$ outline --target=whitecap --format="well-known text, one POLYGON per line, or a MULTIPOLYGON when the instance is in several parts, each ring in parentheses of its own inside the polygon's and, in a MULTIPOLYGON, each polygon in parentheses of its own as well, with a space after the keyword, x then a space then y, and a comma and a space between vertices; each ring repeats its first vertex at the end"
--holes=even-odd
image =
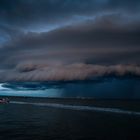
POLYGON ((106 108, 100 107, 90 106, 74 105, 63 104, 53 103, 33 103, 25 102, 17 101, 13 101, 10 103, 17 104, 26 104, 39 106, 43 106, 55 108, 66 109, 74 110, 85 111, 100 112, 106 112, 113 113, 122 114, 131 115, 135 115, 140 116, 140 112, 132 111, 128 110, 124 110, 117 108, 106 108))

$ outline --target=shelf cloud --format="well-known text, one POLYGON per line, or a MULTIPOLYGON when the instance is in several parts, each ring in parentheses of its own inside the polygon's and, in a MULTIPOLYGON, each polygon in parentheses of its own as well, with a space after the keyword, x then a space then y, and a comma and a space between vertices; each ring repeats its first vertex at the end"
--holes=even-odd
POLYGON ((81 80, 91 79, 95 77, 114 75, 117 76, 123 76, 127 75, 140 76, 140 2, 137 0, 126 0, 122 1, 120 0, 116 1, 112 0, 87 0, 89 1, 81 0, 43 0, 39 1, 35 0, 13 0, 11 3, 7 0, 2 0, 0 3, 0 58, 1 62, 0 69, 0 81, 38 81, 81 80))
POLYGON ((38 64, 39 65, 33 64, 25 64, 25 63, 22 65, 18 65, 16 68, 16 69, 4 71, 1 71, 0 81, 2 81, 4 78, 6 82, 7 81, 64 81, 83 80, 94 80, 94 78, 102 77, 107 76, 120 76, 118 77, 127 76, 140 76, 140 66, 134 65, 114 65, 106 66, 100 65, 82 64, 82 63, 63 65, 65 64, 49 65, 51 64, 46 65, 42 65, 38 64))

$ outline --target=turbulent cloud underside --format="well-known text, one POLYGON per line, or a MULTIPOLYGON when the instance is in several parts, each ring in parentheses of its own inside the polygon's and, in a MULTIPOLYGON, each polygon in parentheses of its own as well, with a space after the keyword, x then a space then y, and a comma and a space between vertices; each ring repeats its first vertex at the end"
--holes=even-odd
POLYGON ((140 1, 136 0, 131 1, 129 0, 118 1, 110 0, 49 0, 43 0, 39 1, 35 0, 15 0, 11 1, 3 0, 0 3, 0 60, 2 60, 0 66, 0 81, 58 81, 94 79, 96 77, 108 76, 112 75, 117 76, 121 76, 130 75, 140 77, 140 1))

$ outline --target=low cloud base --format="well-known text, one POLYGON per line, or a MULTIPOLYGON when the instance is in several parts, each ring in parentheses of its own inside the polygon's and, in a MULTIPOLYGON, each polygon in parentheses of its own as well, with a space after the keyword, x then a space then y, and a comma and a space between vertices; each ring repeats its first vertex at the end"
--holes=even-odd
POLYGON ((111 75, 121 77, 128 75, 136 76, 139 77, 140 75, 140 66, 138 65, 126 65, 122 64, 105 66, 107 65, 97 65, 80 63, 68 64, 38 64, 29 63, 25 63, 18 65, 13 69, 1 70, 0 73, 0 82, 19 81, 64 81, 84 80, 91 80, 98 77, 110 76, 111 75))

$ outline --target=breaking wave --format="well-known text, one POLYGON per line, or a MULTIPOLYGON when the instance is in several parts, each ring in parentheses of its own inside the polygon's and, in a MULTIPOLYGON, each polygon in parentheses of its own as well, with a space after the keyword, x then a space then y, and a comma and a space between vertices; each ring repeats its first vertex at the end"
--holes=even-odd
POLYGON ((85 111, 100 112, 104 112, 113 113, 120 114, 133 115, 140 116, 140 112, 125 110, 120 109, 116 108, 106 108, 100 107, 90 106, 74 105, 63 104, 53 103, 32 103, 26 102, 16 101, 12 101, 9 103, 16 104, 23 104, 28 105, 43 106, 55 108, 66 109, 74 110, 85 111))

